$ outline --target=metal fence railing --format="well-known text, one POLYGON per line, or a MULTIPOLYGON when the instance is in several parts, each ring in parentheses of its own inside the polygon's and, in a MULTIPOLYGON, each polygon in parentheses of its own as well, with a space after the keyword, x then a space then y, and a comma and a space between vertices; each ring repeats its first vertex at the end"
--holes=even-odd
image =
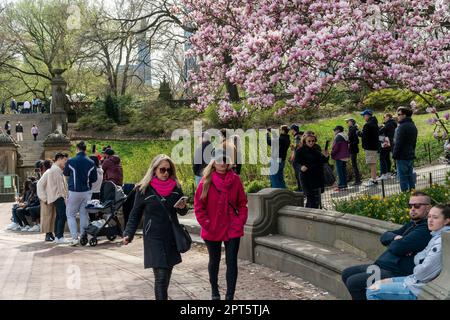
MULTIPOLYGON (((365 195, 374 196, 376 195, 382 198, 388 197, 393 195, 401 193, 401 191, 398 176, 394 176, 386 180, 379 180, 378 185, 370 186, 365 186, 365 183, 358 186, 351 186, 347 189, 335 191, 335 187, 327 187, 321 197, 323 210, 334 210, 334 202, 342 201, 365 195)), ((437 184, 442 185, 446 183, 447 176, 450 171, 450 166, 442 166, 442 168, 426 170, 426 168, 415 171, 416 179, 416 189, 418 190, 427 188, 437 184)))

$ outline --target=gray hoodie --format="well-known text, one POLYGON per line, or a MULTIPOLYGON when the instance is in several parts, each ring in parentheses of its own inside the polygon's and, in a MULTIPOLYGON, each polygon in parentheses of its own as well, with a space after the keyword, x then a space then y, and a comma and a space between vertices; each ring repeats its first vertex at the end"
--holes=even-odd
POLYGON ((434 279, 440 274, 442 267, 442 249, 441 236, 442 232, 450 231, 450 226, 446 226, 439 230, 431 232, 432 237, 427 246, 424 250, 416 254, 414 258, 415 268, 414 266, 413 274, 405 278, 403 285, 408 288, 414 295, 418 296, 420 293, 423 286, 434 279))

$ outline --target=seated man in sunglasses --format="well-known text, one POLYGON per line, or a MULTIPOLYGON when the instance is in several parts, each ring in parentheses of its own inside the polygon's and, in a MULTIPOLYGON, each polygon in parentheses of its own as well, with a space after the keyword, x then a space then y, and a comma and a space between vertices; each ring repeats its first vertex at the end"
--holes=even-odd
POLYGON ((374 263, 374 265, 360 265, 347 268, 342 272, 342 279, 348 290, 353 300, 366 300, 366 288, 374 284, 367 280, 373 273, 373 266, 378 267, 380 271, 378 280, 387 278, 407 276, 413 273, 414 265, 414 256, 426 247, 431 238, 427 223, 427 219, 428 213, 431 208, 431 198, 426 194, 422 192, 415 192, 411 194, 409 202, 409 214, 411 221, 407 223, 400 229, 386 232, 381 236, 380 241, 387 249, 374 263))

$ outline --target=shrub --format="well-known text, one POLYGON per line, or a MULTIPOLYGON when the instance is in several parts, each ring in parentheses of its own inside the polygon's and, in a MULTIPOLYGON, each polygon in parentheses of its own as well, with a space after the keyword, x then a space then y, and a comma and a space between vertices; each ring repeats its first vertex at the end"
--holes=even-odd
MULTIPOLYGON (((411 192, 406 192, 382 199, 380 196, 376 196, 364 195, 359 197, 355 197, 348 200, 334 202, 335 210, 340 212, 365 216, 371 218, 388 221, 395 223, 402 224, 409 220, 408 211, 409 213, 408 204, 411 192)), ((435 203, 449 202, 450 200, 449 185, 435 185, 424 190, 432 198, 435 203)))
POLYGON ((270 188, 270 184, 269 181, 265 180, 253 180, 255 181, 244 182, 244 188, 247 194, 248 193, 256 193, 261 190, 265 188, 270 188))

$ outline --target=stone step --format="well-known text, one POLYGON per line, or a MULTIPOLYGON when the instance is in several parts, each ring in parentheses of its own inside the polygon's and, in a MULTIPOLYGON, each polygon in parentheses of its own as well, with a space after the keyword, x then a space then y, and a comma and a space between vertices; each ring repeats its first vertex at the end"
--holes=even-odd
POLYGON ((341 273, 345 268, 356 265, 371 264, 371 260, 357 256, 353 254, 337 248, 309 241, 277 234, 255 238, 255 262, 275 269, 283 272, 287 272, 301 277, 306 280, 320 287, 325 289, 334 295, 339 296, 347 292, 341 278, 341 273))

